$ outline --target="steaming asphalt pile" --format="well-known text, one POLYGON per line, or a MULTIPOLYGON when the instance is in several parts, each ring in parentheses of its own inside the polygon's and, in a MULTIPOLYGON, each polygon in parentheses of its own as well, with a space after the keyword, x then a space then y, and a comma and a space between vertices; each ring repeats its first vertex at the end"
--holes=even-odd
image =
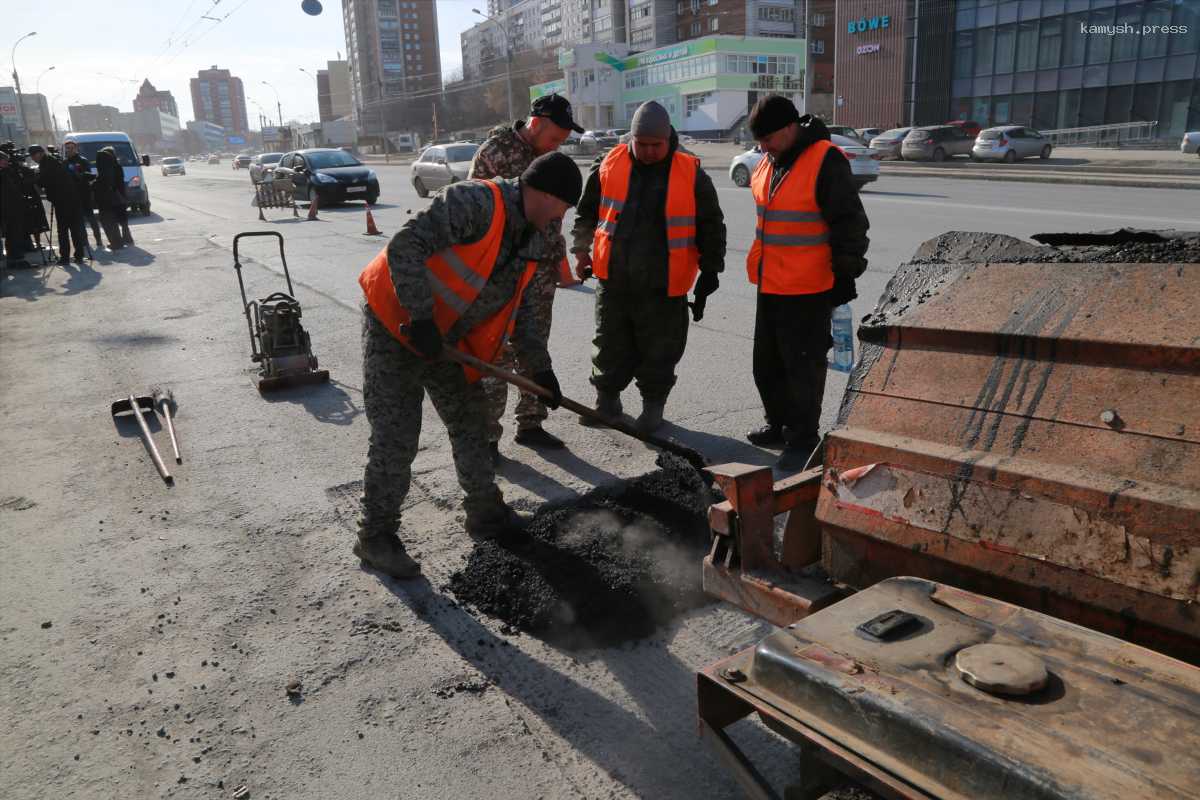
POLYGON ((683 461, 665 454, 658 459, 660 469, 631 481, 597 489, 568 504, 544 507, 532 521, 526 536, 513 543, 484 542, 476 546, 465 567, 451 577, 450 589, 461 602, 521 630, 567 647, 607 646, 644 637, 680 613, 706 602, 700 584, 700 564, 709 542, 707 507, 712 501, 704 478, 683 461))

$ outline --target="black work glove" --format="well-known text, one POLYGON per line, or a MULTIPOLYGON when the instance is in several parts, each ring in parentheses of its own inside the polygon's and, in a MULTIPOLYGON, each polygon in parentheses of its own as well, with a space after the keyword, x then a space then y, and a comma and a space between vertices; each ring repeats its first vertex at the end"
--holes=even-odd
POLYGON ((839 306, 850 302, 858 297, 856 290, 856 284, 855 279, 835 274, 835 281, 834 285, 830 291, 830 307, 835 308, 839 306))
POLYGON ((563 397, 558 380, 553 370, 546 370, 533 375, 533 381, 553 394, 551 398, 541 398, 541 402, 550 409, 557 409, 560 405, 563 397))
POLYGON ((422 357, 430 360, 437 359, 441 355, 443 347, 443 338, 434 321, 426 319, 412 322, 409 327, 409 335, 412 345, 422 357))
POLYGON ((707 297, 715 292, 719 286, 719 278, 716 272, 701 271, 693 290, 694 300, 688 304, 692 311, 693 321, 698 322, 702 320, 706 306, 707 297))

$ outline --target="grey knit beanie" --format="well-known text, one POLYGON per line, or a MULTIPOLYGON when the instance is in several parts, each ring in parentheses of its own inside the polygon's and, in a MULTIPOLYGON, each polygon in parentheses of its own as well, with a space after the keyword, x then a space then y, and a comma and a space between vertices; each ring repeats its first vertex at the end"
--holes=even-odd
POLYGON ((667 139, 671 137, 671 125, 669 113, 663 106, 654 101, 647 101, 638 108, 631 121, 631 131, 634 136, 643 136, 667 139))

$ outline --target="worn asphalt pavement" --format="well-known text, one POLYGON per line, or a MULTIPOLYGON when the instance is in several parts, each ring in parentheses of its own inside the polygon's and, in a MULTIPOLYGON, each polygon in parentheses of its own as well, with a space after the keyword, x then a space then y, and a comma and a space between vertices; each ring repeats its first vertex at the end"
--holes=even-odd
MULTIPOLYGON (((445 586, 469 554, 445 430, 428 405, 404 532, 427 577, 402 584, 363 570, 350 552, 354 506, 368 431, 362 411, 357 274, 386 239, 367 237, 361 203, 322 210, 316 223, 273 209, 258 223, 246 172, 189 163, 186 177, 148 177, 154 214, 133 221, 137 247, 81 267, 3 271, 0 286, 0 560, 0 798, 226 797, 244 783, 254 798, 737 797, 736 784, 696 736, 693 672, 766 634, 766 625, 717 603, 687 613, 649 639, 619 648, 560 650, 460 607, 445 586), (279 230, 316 353, 333 381, 265 399, 251 387, 248 338, 231 263, 235 232, 279 230), (110 402, 157 385, 174 389, 183 462, 170 489, 158 478, 132 422, 113 423, 110 402)), ((924 240, 949 230, 984 230, 1017 235, 1123 226, 1197 228, 1194 191, 1102 188, 886 175, 862 195, 873 224, 869 271, 859 283, 855 319, 870 311, 893 271, 924 240)), ((774 457, 740 438, 762 415, 750 374, 754 294, 741 264, 753 233, 752 200, 713 165, 730 230, 727 270, 702 322, 694 325, 668 412, 671 434, 715 460, 767 464, 774 457)), ((513 503, 528 509, 653 469, 654 452, 613 432, 588 429, 558 411, 547 426, 569 442, 569 451, 543 456, 504 440, 501 486, 513 503)), ((559 292, 551 349, 565 394, 587 402, 593 296, 586 286, 559 292)), ((374 219, 389 234, 427 204, 410 189, 407 167, 377 166, 384 191, 374 219)), ((742 722, 732 732, 777 784, 795 776, 788 746, 754 722, 742 722)), ((252 298, 284 288, 274 245, 261 238, 242 245, 245 275, 252 298)), ((831 372, 824 417, 830 423, 846 381, 831 372)), ((641 407, 633 390, 625 394, 627 412, 641 407)), ((159 449, 169 454, 167 435, 156 427, 159 449)))

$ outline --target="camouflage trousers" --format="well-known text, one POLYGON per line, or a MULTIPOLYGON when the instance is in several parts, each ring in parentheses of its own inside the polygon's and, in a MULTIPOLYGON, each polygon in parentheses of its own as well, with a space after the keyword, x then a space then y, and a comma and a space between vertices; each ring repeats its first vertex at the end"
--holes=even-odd
POLYGON ((458 480, 466 495, 464 506, 468 512, 487 513, 504 502, 495 480, 484 428, 484 395, 478 383, 467 383, 462 367, 447 361, 425 361, 395 339, 364 305, 363 344, 363 387, 365 412, 370 428, 367 464, 365 469, 359 535, 365 537, 395 533, 399 527, 401 506, 410 488, 412 463, 418 451, 424 397, 427 392, 449 435, 458 480))
MULTIPOLYGON (((549 267, 543 263, 538 269, 525 291, 533 296, 537 336, 544 345, 549 339, 557 277, 557 266, 549 267)), ((505 411, 509 392, 509 384, 499 379, 485 377, 482 382, 487 404, 486 430, 489 443, 499 441, 503 432, 501 421, 505 411)), ((515 410, 518 430, 522 430, 539 427, 548 416, 548 410, 535 395, 521 392, 515 410)), ((506 346, 495 363, 501 368, 518 373, 532 380, 533 374, 520 363, 511 345, 506 346)))

